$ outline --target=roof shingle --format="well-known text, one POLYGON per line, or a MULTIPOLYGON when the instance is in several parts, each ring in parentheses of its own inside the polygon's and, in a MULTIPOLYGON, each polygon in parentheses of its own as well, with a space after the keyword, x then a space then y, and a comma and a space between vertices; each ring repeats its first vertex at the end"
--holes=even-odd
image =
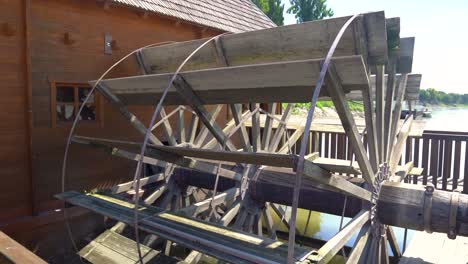
POLYGON ((258 7, 249 0, 111 0, 117 3, 172 17, 193 23, 234 33, 249 31, 273 27, 276 26, 258 7))

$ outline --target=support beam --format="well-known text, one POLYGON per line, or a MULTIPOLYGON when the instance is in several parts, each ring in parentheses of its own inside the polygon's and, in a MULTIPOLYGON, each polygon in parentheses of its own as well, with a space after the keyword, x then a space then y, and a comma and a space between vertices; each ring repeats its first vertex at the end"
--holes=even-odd
POLYGON ((210 113, 205 109, 203 101, 196 95, 189 84, 185 80, 182 76, 178 75, 174 81, 173 85, 186 102, 190 105, 200 118, 200 119, 222 146, 226 145, 226 148, 232 151, 236 150, 236 148, 231 142, 229 138, 227 138, 219 126, 214 122, 210 122, 211 118, 212 120, 210 113))
POLYGON ((363 176, 369 184, 373 184, 374 180, 374 173, 370 162, 367 156, 366 150, 362 142, 353 117, 347 103, 341 83, 333 63, 330 63, 326 78, 326 82, 329 83, 328 91, 334 103, 335 108, 338 113, 344 129, 351 143, 357 161, 360 167, 363 176))
POLYGON ((375 99, 376 103, 376 132, 378 157, 379 157, 378 163, 380 164, 384 162, 384 96, 385 84, 384 80, 385 74, 385 65, 377 65, 376 68, 377 69, 376 74, 376 93, 375 91, 376 97, 375 99))

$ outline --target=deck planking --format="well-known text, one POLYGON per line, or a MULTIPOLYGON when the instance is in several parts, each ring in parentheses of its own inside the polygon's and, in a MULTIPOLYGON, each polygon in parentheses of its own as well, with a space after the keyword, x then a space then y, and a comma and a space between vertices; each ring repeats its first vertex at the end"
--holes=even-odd
POLYGON ((434 233, 430 234, 425 232, 416 232, 408 247, 404 253, 399 263, 402 264, 425 264, 429 263, 440 264, 464 264, 468 263, 468 238, 459 236, 454 240, 449 239, 446 234, 438 233, 434 233))

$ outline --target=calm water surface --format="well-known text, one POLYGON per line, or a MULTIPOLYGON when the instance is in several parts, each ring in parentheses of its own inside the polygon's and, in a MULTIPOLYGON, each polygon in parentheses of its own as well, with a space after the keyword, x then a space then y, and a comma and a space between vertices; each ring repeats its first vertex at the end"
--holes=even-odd
POLYGON ((438 109, 432 109, 432 118, 426 118, 427 122, 426 129, 430 130, 453 131, 464 132, 468 132, 468 108, 442 108, 438 109))

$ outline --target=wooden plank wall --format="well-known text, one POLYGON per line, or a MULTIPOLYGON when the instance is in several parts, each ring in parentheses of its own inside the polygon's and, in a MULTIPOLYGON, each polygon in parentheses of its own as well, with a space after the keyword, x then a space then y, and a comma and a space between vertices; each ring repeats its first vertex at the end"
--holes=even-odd
POLYGON ((0 194, 0 222, 12 217, 31 213, 31 201, 29 165, 27 117, 26 109, 27 101, 26 77, 25 30, 23 1, 0 0, 0 115, 0 194))
MULTIPOLYGON (((21 1, 0 0, 0 30, 3 23, 11 24, 15 32, 11 37, 0 32, 0 76, 1 108, 0 143, 2 147, 0 174, 2 182, 0 186, 0 221, 26 215, 31 215, 31 206, 35 205, 35 213, 55 208, 58 204, 52 196, 60 191, 60 174, 65 141, 69 131, 69 126, 51 127, 51 81, 62 82, 85 83, 90 80, 98 78, 106 69, 130 51, 149 44, 166 41, 180 41, 211 36, 221 33, 216 31, 160 17, 154 14, 145 15, 137 10, 115 5, 104 8, 101 1, 87 0, 80 1, 68 0, 30 0, 29 19, 33 128, 31 132, 32 142, 32 181, 28 171, 28 135, 26 113, 26 91, 24 19, 23 13, 25 9, 21 1), (115 43, 112 55, 104 55, 104 35, 107 33, 111 34, 115 43), (63 41, 67 33, 70 41, 63 41)), ((72 146, 68 174, 67 189, 88 189, 114 184, 119 181, 130 178, 133 171, 133 164, 87 148, 72 146)), ((90 125, 80 125, 79 134, 129 139, 140 137, 110 105, 101 100, 101 110, 102 124, 90 125)), ((119 67, 110 77, 119 77, 139 73, 136 62, 132 60, 119 67)), ((152 110, 148 107, 130 107, 146 123, 152 110)))

